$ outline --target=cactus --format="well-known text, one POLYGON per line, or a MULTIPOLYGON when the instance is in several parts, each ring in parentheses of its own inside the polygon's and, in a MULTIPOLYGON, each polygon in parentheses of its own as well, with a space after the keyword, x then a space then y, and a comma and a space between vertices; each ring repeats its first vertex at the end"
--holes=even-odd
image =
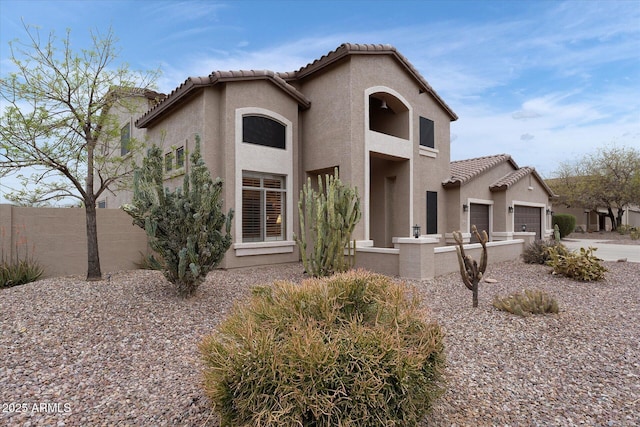
POLYGON ((477 230, 476 226, 472 224, 472 232, 482 245, 482 251, 480 265, 470 256, 465 254, 463 244, 462 235, 459 230, 453 232, 454 239, 457 245, 456 248, 462 280, 466 287, 473 292, 473 307, 478 307, 478 285, 486 270, 488 257, 486 245, 488 238, 486 231, 482 231, 482 236, 477 230))
POLYGON ((200 138, 196 135, 196 147, 191 156, 191 174, 185 174, 182 188, 171 191, 163 188, 163 164, 162 151, 157 146, 153 146, 144 160, 142 168, 136 171, 134 179, 134 195, 132 203, 122 207, 133 219, 133 223, 146 230, 150 246, 161 258, 161 267, 166 278, 177 286, 178 294, 183 297, 191 296, 209 272, 219 264, 231 243, 230 233, 233 210, 229 210, 228 214, 223 214, 221 195, 223 183, 220 178, 212 179, 200 153, 200 138), (225 235, 220 231, 225 227, 225 235))
POLYGON ((346 186, 341 182, 336 168, 333 175, 325 175, 325 185, 321 176, 318 176, 318 193, 313 189, 310 177, 302 188, 298 205, 300 221, 300 236, 296 236, 296 241, 299 247, 303 264, 307 273, 315 277, 328 276, 336 272, 344 272, 353 266, 355 262, 355 242, 351 242, 351 236, 355 226, 361 218, 360 200, 356 190, 346 186))

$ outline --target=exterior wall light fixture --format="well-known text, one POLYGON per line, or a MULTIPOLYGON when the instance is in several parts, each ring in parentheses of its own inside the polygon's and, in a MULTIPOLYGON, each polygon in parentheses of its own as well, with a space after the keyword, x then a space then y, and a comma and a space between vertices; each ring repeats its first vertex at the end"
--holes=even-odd
POLYGON ((464 212, 467 212, 469 208, 468 204, 463 204, 462 207, 464 212))
POLYGON ((514 210, 513 206, 509 206, 508 209, 508 211, 511 215, 514 211, 514 210))
POLYGON ((414 237, 417 238, 419 238, 421 229, 420 225, 417 224, 412 227, 414 237))

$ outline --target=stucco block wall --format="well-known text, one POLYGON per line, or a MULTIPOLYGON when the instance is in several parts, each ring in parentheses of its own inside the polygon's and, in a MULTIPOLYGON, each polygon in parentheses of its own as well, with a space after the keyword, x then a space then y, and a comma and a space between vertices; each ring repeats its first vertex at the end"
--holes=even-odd
MULTIPOLYGON (((87 275, 87 246, 84 208, 31 208, 2 204, 0 208, 0 245, 6 257, 15 256, 16 244, 20 251, 20 256, 24 256, 24 250, 33 251, 33 256, 44 268, 44 277, 71 275, 87 275)), ((146 234, 142 229, 133 225, 130 217, 122 211, 114 209, 99 209, 97 213, 98 239, 102 274, 123 270, 135 269, 137 264, 148 251, 146 234)))

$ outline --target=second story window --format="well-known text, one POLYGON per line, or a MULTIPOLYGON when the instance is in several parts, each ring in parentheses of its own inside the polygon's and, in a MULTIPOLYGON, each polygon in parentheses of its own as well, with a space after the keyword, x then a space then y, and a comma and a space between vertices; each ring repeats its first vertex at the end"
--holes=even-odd
POLYGON ((122 127, 120 131, 121 156, 126 155, 130 150, 131 128, 130 122, 122 127))
POLYGON ((243 142, 275 148, 286 150, 286 127, 282 124, 272 119, 266 117, 253 115, 249 115, 242 118, 242 122, 243 142))
POLYGON ((431 120, 420 116, 420 145, 426 147, 431 148, 435 148, 435 143, 434 122, 431 120))

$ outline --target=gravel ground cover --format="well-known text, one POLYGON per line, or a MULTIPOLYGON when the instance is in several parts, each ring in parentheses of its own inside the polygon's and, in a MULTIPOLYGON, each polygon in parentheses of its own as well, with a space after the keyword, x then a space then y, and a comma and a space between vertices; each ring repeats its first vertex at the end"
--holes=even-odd
MULTIPOLYGON (((142 270, 114 273, 109 280, 87 283, 79 277, 52 278, 0 291, 0 391, 2 407, 0 425, 21 426, 164 426, 218 426, 217 421, 200 389, 201 371, 197 345, 203 336, 214 330, 236 301, 248 295, 252 286, 281 279, 298 281, 303 278, 301 264, 212 272, 192 300, 179 300, 160 273, 142 270)), ((546 267, 513 261, 489 265, 486 276, 498 282, 481 284, 479 308, 471 308, 471 295, 456 273, 430 280, 409 282, 419 289, 429 310, 446 331, 448 390, 422 425, 427 426, 631 426, 640 425, 640 263, 604 263, 610 270, 604 283, 582 283, 550 275, 546 267), (560 314, 522 318, 494 309, 490 304, 495 294, 505 295, 526 288, 540 289, 551 293, 560 303, 560 314)))

